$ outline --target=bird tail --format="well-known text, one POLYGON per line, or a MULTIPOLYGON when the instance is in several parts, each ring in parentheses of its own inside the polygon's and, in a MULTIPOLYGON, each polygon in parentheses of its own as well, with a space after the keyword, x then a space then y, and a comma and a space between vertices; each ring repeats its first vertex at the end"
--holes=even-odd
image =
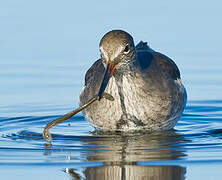
POLYGON ((135 46, 136 50, 150 50, 151 49, 147 44, 147 42, 140 41, 136 46, 136 48, 135 46))

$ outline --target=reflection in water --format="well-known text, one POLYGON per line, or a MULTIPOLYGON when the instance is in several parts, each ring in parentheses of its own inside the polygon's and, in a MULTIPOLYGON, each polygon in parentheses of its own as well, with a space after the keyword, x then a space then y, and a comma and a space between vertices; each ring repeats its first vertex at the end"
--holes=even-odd
MULTIPOLYGON (((185 169, 184 167, 176 166, 146 166, 128 165, 125 165, 121 166, 110 166, 96 167, 92 167, 86 168, 85 172, 84 170, 85 179, 90 180, 108 180, 106 179, 113 180, 142 180, 140 179, 149 180, 184 180, 185 178, 185 169)), ((75 173, 74 169, 67 169, 67 171, 66 172, 70 174, 73 178, 75 180, 81 179, 81 177, 76 173, 75 173)))
MULTIPOLYGON (((83 142, 85 144, 89 146, 94 146, 95 148, 87 154, 87 160, 90 161, 103 162, 104 166, 91 167, 87 167, 83 172, 86 179, 105 179, 118 180, 137 179, 174 180, 181 180, 185 179, 185 175, 186 169, 180 166, 171 166, 167 165, 161 166, 143 166, 137 165, 137 161, 149 161, 164 160, 163 162, 169 160, 175 160, 183 158, 185 156, 184 152, 180 148, 181 144, 185 141, 182 137, 174 132, 166 132, 168 133, 141 135, 136 134, 132 135, 118 135, 98 136, 98 138, 89 139, 83 142)), ((75 179, 80 179, 80 178, 73 168, 67 168, 66 171, 68 173, 75 179)))

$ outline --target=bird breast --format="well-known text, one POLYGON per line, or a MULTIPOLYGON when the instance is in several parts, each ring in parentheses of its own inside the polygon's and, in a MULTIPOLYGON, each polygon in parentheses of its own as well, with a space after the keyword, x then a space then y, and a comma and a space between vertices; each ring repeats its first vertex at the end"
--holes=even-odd
MULTIPOLYGON (((179 115, 179 113, 172 113, 172 109, 176 110, 173 106, 174 102, 172 101, 174 92, 177 88, 175 88, 175 84, 165 80, 160 76, 153 81, 153 77, 144 79, 141 73, 134 72, 134 73, 123 74, 119 77, 112 76, 110 79, 106 89, 106 92, 110 94, 114 97, 114 101, 110 101, 106 99, 101 99, 101 101, 97 101, 87 109, 83 111, 85 116, 97 129, 110 130, 120 130, 124 131, 133 130, 138 130, 145 129, 150 130, 169 129, 174 126, 179 115)), ((155 77, 158 76, 154 73, 155 77)))
POLYGON ((113 96, 115 100, 112 105, 108 111, 111 111, 115 109, 115 115, 110 117, 114 120, 115 118, 118 127, 118 123, 128 121, 127 128, 138 129, 137 125, 148 126, 153 129, 152 125, 158 124, 160 125, 165 118, 170 114, 171 106, 171 102, 169 98, 170 96, 168 91, 163 91, 165 92, 160 91, 152 81, 148 82, 148 81, 144 82, 143 78, 138 74, 125 74, 121 78, 115 79, 115 77, 112 77, 106 90, 109 93, 113 96), (130 121, 134 122, 130 125, 130 121), (147 83, 149 84, 149 89, 147 84, 147 83))

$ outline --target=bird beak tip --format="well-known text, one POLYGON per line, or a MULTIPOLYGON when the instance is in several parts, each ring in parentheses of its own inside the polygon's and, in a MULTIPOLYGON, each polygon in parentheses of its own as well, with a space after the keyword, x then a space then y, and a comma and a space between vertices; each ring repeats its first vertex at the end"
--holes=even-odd
POLYGON ((109 81, 109 80, 112 76, 115 70, 116 66, 110 63, 107 63, 107 68, 106 66, 105 72, 103 77, 102 82, 100 86, 99 91, 97 95, 97 99, 100 100, 101 100, 103 94, 109 81))

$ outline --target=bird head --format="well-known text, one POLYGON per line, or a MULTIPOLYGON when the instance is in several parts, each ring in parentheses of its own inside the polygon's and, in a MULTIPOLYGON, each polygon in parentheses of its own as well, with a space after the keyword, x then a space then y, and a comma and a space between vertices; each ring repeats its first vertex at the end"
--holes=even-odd
POLYGON ((115 71, 123 71, 126 66, 135 58, 135 47, 134 42, 132 36, 128 33, 124 31, 120 30, 114 30, 109 32, 104 35, 100 42, 99 49, 100 47, 101 58, 105 67, 105 71, 101 85, 98 94, 98 99, 100 100, 104 92, 110 78, 111 78, 115 71))

